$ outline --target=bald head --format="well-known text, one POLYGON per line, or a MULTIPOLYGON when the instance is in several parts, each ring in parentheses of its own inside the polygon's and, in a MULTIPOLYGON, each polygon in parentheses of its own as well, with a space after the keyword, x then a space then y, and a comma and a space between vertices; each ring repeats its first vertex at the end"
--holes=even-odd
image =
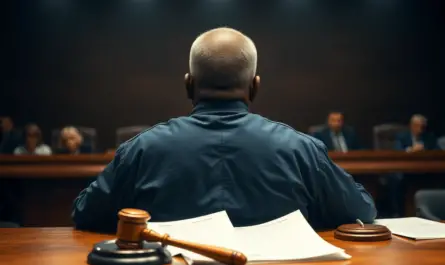
POLYGON ((190 52, 189 64, 190 72, 197 88, 230 90, 233 89, 247 88, 252 81, 255 75, 257 66, 257 53, 256 48, 251 39, 240 32, 229 28, 218 28, 206 32, 199 36, 193 43, 190 52))

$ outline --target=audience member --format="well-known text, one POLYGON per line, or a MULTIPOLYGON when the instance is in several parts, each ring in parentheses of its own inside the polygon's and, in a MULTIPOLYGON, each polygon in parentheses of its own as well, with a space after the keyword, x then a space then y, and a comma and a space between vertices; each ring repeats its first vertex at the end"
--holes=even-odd
MULTIPOLYGON (((437 141, 434 136, 426 132, 427 120, 423 115, 416 114, 411 117, 410 121, 409 130, 401 133, 396 136, 395 149, 397 150, 409 152, 417 152, 427 150, 437 149, 437 141)), ((407 175, 402 173, 394 173, 386 176, 388 199, 387 206, 389 210, 389 217, 397 217, 404 216, 404 180, 407 175)), ((420 175, 416 177, 422 176, 420 175)))
POLYGON ((342 112, 334 111, 329 113, 327 120, 327 126, 319 131, 316 132, 312 135, 323 142, 329 150, 333 151, 346 152, 350 150, 354 150, 361 149, 355 132, 352 127, 344 125, 344 117, 342 112))
POLYGON ((9 117, 0 117, 0 132, 2 133, 2 137, 0 143, 0 154, 13 154, 15 148, 19 146, 23 142, 22 138, 22 134, 18 129, 14 128, 14 124, 11 118, 9 117))
POLYGON ((52 153, 51 148, 47 145, 43 143, 42 133, 39 127, 35 124, 28 124, 25 129, 25 143, 14 150, 14 155, 23 155, 27 154, 38 155, 51 155, 52 153))
POLYGON ((83 143, 83 138, 81 134, 77 128, 70 126, 62 129, 60 135, 61 147, 57 152, 57 153, 62 154, 74 154, 72 155, 90 152, 86 150, 87 148, 82 145, 83 143))
POLYGON ((397 135, 395 148, 398 150, 404 150, 407 152, 416 152, 426 150, 432 150, 439 149, 436 138, 430 133, 426 132, 427 120, 423 115, 417 114, 412 116, 409 127, 410 129, 397 135))
POLYGON ((176 118, 155 126, 126 142, 119 147, 113 160, 90 186, 81 192, 74 202, 73 219, 78 229, 116 231, 117 213, 122 207, 140 208, 149 211, 153 221, 168 221, 189 218, 226 210, 234 226, 252 225, 272 220, 299 209, 313 227, 332 228, 345 223, 355 222, 357 218, 365 222, 373 222, 377 212, 370 194, 348 174, 331 160, 323 143, 286 125, 249 112, 249 104, 255 99, 261 79, 256 75, 257 61, 257 51, 252 40, 236 30, 225 28, 219 28, 206 32, 197 38, 191 48, 189 60, 190 73, 185 76, 186 93, 195 107, 190 116, 176 118))

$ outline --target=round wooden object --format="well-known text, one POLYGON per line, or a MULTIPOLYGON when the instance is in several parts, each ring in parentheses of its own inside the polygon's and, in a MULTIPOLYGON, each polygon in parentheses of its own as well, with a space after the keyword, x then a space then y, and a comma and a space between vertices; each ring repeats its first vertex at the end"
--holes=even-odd
POLYGON ((392 237, 390 230, 386 227, 381 225, 365 224, 363 227, 359 224, 345 224, 347 225, 342 225, 337 228, 334 233, 334 237, 337 239, 347 241, 353 241, 370 242, 390 240, 392 237))
POLYGON ((146 211, 137 209, 130 208, 126 208, 119 211, 118 215, 119 219, 126 222, 139 223, 146 223, 151 217, 146 211))

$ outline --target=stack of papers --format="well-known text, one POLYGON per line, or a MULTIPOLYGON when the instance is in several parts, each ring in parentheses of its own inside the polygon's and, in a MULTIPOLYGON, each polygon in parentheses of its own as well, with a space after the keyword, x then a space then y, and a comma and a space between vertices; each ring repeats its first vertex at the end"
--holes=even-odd
POLYGON ((417 240, 438 239, 445 239, 445 224, 429 220, 416 217, 408 217, 406 218, 378 219, 374 223, 386 226, 393 234, 417 240))
MULTIPOLYGON (((343 260, 352 258, 343 251, 345 250, 336 247, 323 240, 312 228, 308 223, 299 210, 273 221, 259 225, 247 227, 234 228, 231 223, 226 212, 221 212, 197 218, 171 222, 148 222, 149 228, 161 233, 167 233, 173 238, 204 244, 219 246, 239 251, 246 255, 249 262, 261 262, 300 261, 343 260)), ((174 255, 182 255, 195 261, 212 261, 207 258, 195 253, 169 246, 167 249, 174 255)))

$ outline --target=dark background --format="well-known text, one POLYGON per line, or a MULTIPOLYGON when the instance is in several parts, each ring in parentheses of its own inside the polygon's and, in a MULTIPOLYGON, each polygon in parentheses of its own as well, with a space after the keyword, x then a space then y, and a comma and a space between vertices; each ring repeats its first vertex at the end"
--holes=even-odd
POLYGON ((186 115, 191 109, 183 87, 183 76, 188 68, 188 54, 191 43, 198 34, 217 26, 229 26, 241 30, 253 39, 259 52, 259 72, 262 77, 262 88, 252 111, 286 123, 305 132, 308 126, 324 122, 326 113, 332 109, 345 111, 347 123, 355 126, 365 144, 371 147, 372 126, 386 122, 407 122, 412 113, 422 113, 430 119, 430 128, 438 135, 445 134, 445 34, 444 3, 431 0, 375 0, 333 1, 301 0, 248 1, 236 0, 183 0, 179 1, 157 0, 88 1, 60 0, 33 1, 17 0, 4 3, 2 21, 1 72, 0 115, 8 114, 21 126, 29 122, 37 122, 44 130, 48 143, 51 129, 70 124, 98 128, 99 144, 102 148, 114 147, 115 129, 120 126, 152 124, 180 115, 186 115))

